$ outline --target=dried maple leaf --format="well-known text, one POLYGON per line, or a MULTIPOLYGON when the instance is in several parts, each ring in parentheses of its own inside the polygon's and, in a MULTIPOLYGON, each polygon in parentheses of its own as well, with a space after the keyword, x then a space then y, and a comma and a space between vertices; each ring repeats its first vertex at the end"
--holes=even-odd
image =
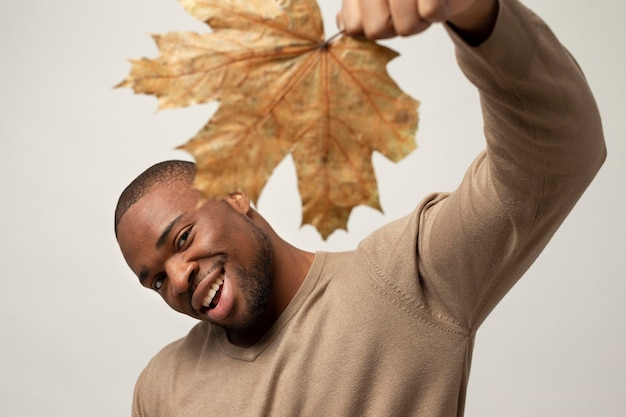
POLYGON ((220 100, 220 107, 205 127, 182 148, 194 156, 198 168, 195 185, 207 198, 219 198, 233 191, 244 191, 255 203, 276 165, 290 152, 293 156, 303 208, 303 224, 313 224, 325 239, 336 229, 345 229, 351 209, 358 205, 367 205, 380 210, 376 181, 371 159, 375 150, 396 162, 414 150, 418 102, 400 91, 386 71, 386 64, 398 54, 373 42, 344 36, 324 42, 321 16, 316 1, 310 0, 180 0, 188 12, 211 27, 214 32, 201 34, 184 32, 153 36, 161 53, 158 58, 133 61, 130 75, 119 86, 130 86, 138 93, 154 94, 158 97, 160 108, 178 107, 215 100, 220 100))

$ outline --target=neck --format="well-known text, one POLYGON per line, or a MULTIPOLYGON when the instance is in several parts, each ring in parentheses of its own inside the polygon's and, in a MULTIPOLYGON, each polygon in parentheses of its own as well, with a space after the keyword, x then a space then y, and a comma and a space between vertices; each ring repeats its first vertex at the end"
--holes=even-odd
POLYGON ((268 305, 258 324, 253 330, 242 333, 229 333, 229 341, 238 346, 247 347, 252 346, 260 340, 274 324, 287 307, 301 286, 308 273, 314 258, 314 254, 297 248, 280 238, 257 212, 250 214, 251 219, 264 230, 269 236, 273 251, 272 268, 273 274, 272 291, 268 305))

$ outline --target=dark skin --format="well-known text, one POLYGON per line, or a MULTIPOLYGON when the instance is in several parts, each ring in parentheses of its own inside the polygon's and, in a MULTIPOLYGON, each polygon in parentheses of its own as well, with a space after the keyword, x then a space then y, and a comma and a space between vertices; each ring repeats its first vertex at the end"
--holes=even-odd
POLYGON ((219 201, 209 200, 198 207, 199 194, 188 184, 178 182, 167 186, 157 185, 127 211, 118 224, 118 243, 128 264, 144 286, 156 290, 173 309, 201 320, 207 320, 230 329, 239 329, 251 313, 244 292, 242 271, 254 269, 254 260, 259 244, 259 233, 265 234, 272 254, 266 273, 273 277, 269 302, 253 328, 242 331, 229 331, 231 342, 243 346, 255 343, 271 326, 286 307, 297 291, 311 265, 313 254, 296 248, 281 239, 268 224, 250 205, 250 201, 244 194, 234 193, 219 201), (212 284, 221 276, 224 280, 217 306, 209 311, 201 305, 212 284))
MULTIPOLYGON (((271 327, 288 305, 300 287, 310 268, 315 254, 298 249, 280 238, 258 212, 253 209, 247 196, 242 193, 234 193, 219 201, 209 200, 199 205, 199 194, 187 183, 179 181, 164 185, 156 185, 124 214, 118 226, 118 241, 125 260, 144 286, 156 290, 173 309, 201 320, 206 320, 224 327, 227 331, 231 342, 240 346, 249 346, 257 342, 271 327), (269 300, 261 310, 252 300, 257 296, 255 286, 268 286, 269 300), (218 288, 210 307, 205 306, 212 286, 218 288), (270 252, 268 263, 260 262, 260 253, 270 252)), ((449 22, 469 44, 478 44, 489 36, 495 23, 498 7, 497 0, 344 0, 337 22, 350 35, 364 35, 373 39, 418 33, 424 30, 433 22, 449 22)))

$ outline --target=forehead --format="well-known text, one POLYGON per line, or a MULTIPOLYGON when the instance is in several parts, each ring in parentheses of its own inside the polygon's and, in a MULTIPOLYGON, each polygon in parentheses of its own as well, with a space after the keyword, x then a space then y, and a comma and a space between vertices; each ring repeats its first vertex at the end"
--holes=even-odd
POLYGON ((160 184, 152 186, 149 191, 130 207, 120 220, 118 227, 118 241, 124 255, 128 259, 128 253, 135 251, 137 246, 154 246, 158 238, 165 228, 177 217, 196 208, 199 200, 199 193, 187 184, 179 183, 162 185, 160 184))

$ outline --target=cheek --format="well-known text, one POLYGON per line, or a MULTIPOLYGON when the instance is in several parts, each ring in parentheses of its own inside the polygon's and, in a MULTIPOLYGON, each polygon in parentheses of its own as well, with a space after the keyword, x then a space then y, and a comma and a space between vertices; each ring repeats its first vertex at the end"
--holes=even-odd
POLYGON ((218 246, 222 247, 230 252, 242 253, 248 251, 248 246, 254 241, 252 231, 245 217, 242 215, 230 213, 223 213, 222 221, 210 223, 207 223, 204 229, 206 241, 214 243, 218 246))
POLYGON ((194 238, 194 245, 198 250, 208 252, 222 252, 226 254, 231 262, 247 267, 250 265, 258 250, 258 237, 255 235, 262 232, 254 230, 258 228, 249 218, 242 214, 236 213, 231 209, 225 209, 223 208, 216 210, 209 216, 207 213, 194 238))
POLYGON ((239 230, 232 234, 232 239, 230 242, 234 256, 243 264, 247 265, 253 261, 258 251, 258 240, 252 230, 248 228, 244 230, 239 230))

